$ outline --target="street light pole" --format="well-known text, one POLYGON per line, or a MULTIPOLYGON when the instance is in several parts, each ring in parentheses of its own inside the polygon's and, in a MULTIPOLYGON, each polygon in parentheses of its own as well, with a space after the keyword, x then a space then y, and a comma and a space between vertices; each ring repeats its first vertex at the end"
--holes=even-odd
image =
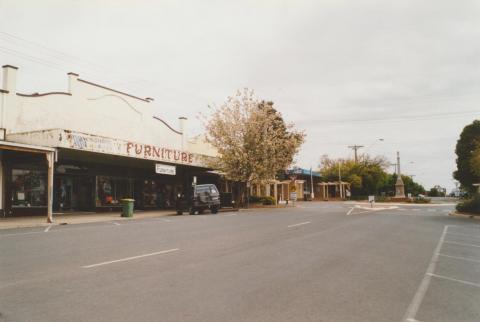
POLYGON ((339 182, 339 187, 340 199, 342 199, 343 198, 342 187, 341 170, 341 162, 339 162, 338 170, 339 182))

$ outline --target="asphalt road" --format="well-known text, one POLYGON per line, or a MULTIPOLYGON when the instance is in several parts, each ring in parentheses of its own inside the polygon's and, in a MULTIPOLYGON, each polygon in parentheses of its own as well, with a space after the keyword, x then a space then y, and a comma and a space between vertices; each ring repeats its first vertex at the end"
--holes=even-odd
POLYGON ((301 203, 295 208, 246 211, 213 215, 179 216, 140 220, 0 231, 0 321, 223 321, 480 321, 480 221, 446 216, 453 206, 444 205, 385 207, 373 210, 342 203, 301 203))

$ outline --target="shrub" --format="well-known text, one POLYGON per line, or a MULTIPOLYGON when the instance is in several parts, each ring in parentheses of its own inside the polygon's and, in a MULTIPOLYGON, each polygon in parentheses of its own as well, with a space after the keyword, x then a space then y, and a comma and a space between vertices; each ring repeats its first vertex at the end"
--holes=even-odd
POLYGON ((464 212, 476 214, 480 214, 480 195, 477 194, 477 195, 472 198, 473 199, 466 200, 457 204, 456 209, 460 212, 464 212))
POLYGON ((418 196, 407 200, 408 203, 412 203, 423 204, 431 203, 431 199, 423 196, 418 196))
POLYGON ((412 199, 413 204, 414 203, 421 204, 426 204, 431 202, 431 199, 430 198, 420 197, 416 197, 412 199))
POLYGON ((262 197, 254 196, 249 196, 249 202, 252 203, 261 203, 262 201, 262 197))
POLYGON ((391 201, 391 198, 390 197, 382 196, 375 196, 375 202, 387 202, 391 201))
POLYGON ((274 205, 275 203, 275 198, 271 196, 267 196, 262 198, 262 204, 265 205, 274 205))
POLYGON ((368 200, 368 196, 362 195, 353 195, 349 198, 352 200, 359 201, 368 200))

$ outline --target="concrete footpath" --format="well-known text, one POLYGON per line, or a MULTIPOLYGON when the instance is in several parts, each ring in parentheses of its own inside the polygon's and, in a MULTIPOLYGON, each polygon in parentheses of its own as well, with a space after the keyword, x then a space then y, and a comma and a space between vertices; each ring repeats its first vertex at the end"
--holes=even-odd
POLYGON ((97 213, 93 212, 89 213, 85 212, 73 213, 54 213, 54 224, 47 223, 46 216, 30 216, 12 217, 0 218, 0 229, 26 228, 29 227, 38 227, 54 225, 76 224, 85 223, 101 222, 112 221, 120 221, 141 219, 158 217, 176 215, 175 210, 157 210, 155 211, 137 211, 132 218, 121 217, 120 212, 97 213))
MULTIPOLYGON (((121 217, 121 212, 107 212, 103 213, 89 212, 53 213, 54 223, 47 223, 46 216, 24 216, 0 218, 0 230, 7 229, 37 227, 45 227, 58 225, 77 224, 114 221, 127 221, 168 216, 176 216, 176 210, 170 208, 169 210, 135 211, 132 218, 121 217)), ((226 208, 219 211, 222 212, 227 212, 238 211, 238 209, 226 208)))

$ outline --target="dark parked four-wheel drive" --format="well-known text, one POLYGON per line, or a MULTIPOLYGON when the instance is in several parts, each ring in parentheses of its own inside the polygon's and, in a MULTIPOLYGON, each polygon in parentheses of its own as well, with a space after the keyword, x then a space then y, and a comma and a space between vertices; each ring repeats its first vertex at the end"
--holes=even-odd
POLYGON ((214 184, 204 184, 200 185, 195 185, 191 190, 190 194, 178 196, 180 197, 177 200, 177 215, 182 215, 185 211, 192 215, 198 213, 202 213, 208 209, 214 214, 218 213, 220 206, 220 196, 219 192, 217 188, 214 184))

